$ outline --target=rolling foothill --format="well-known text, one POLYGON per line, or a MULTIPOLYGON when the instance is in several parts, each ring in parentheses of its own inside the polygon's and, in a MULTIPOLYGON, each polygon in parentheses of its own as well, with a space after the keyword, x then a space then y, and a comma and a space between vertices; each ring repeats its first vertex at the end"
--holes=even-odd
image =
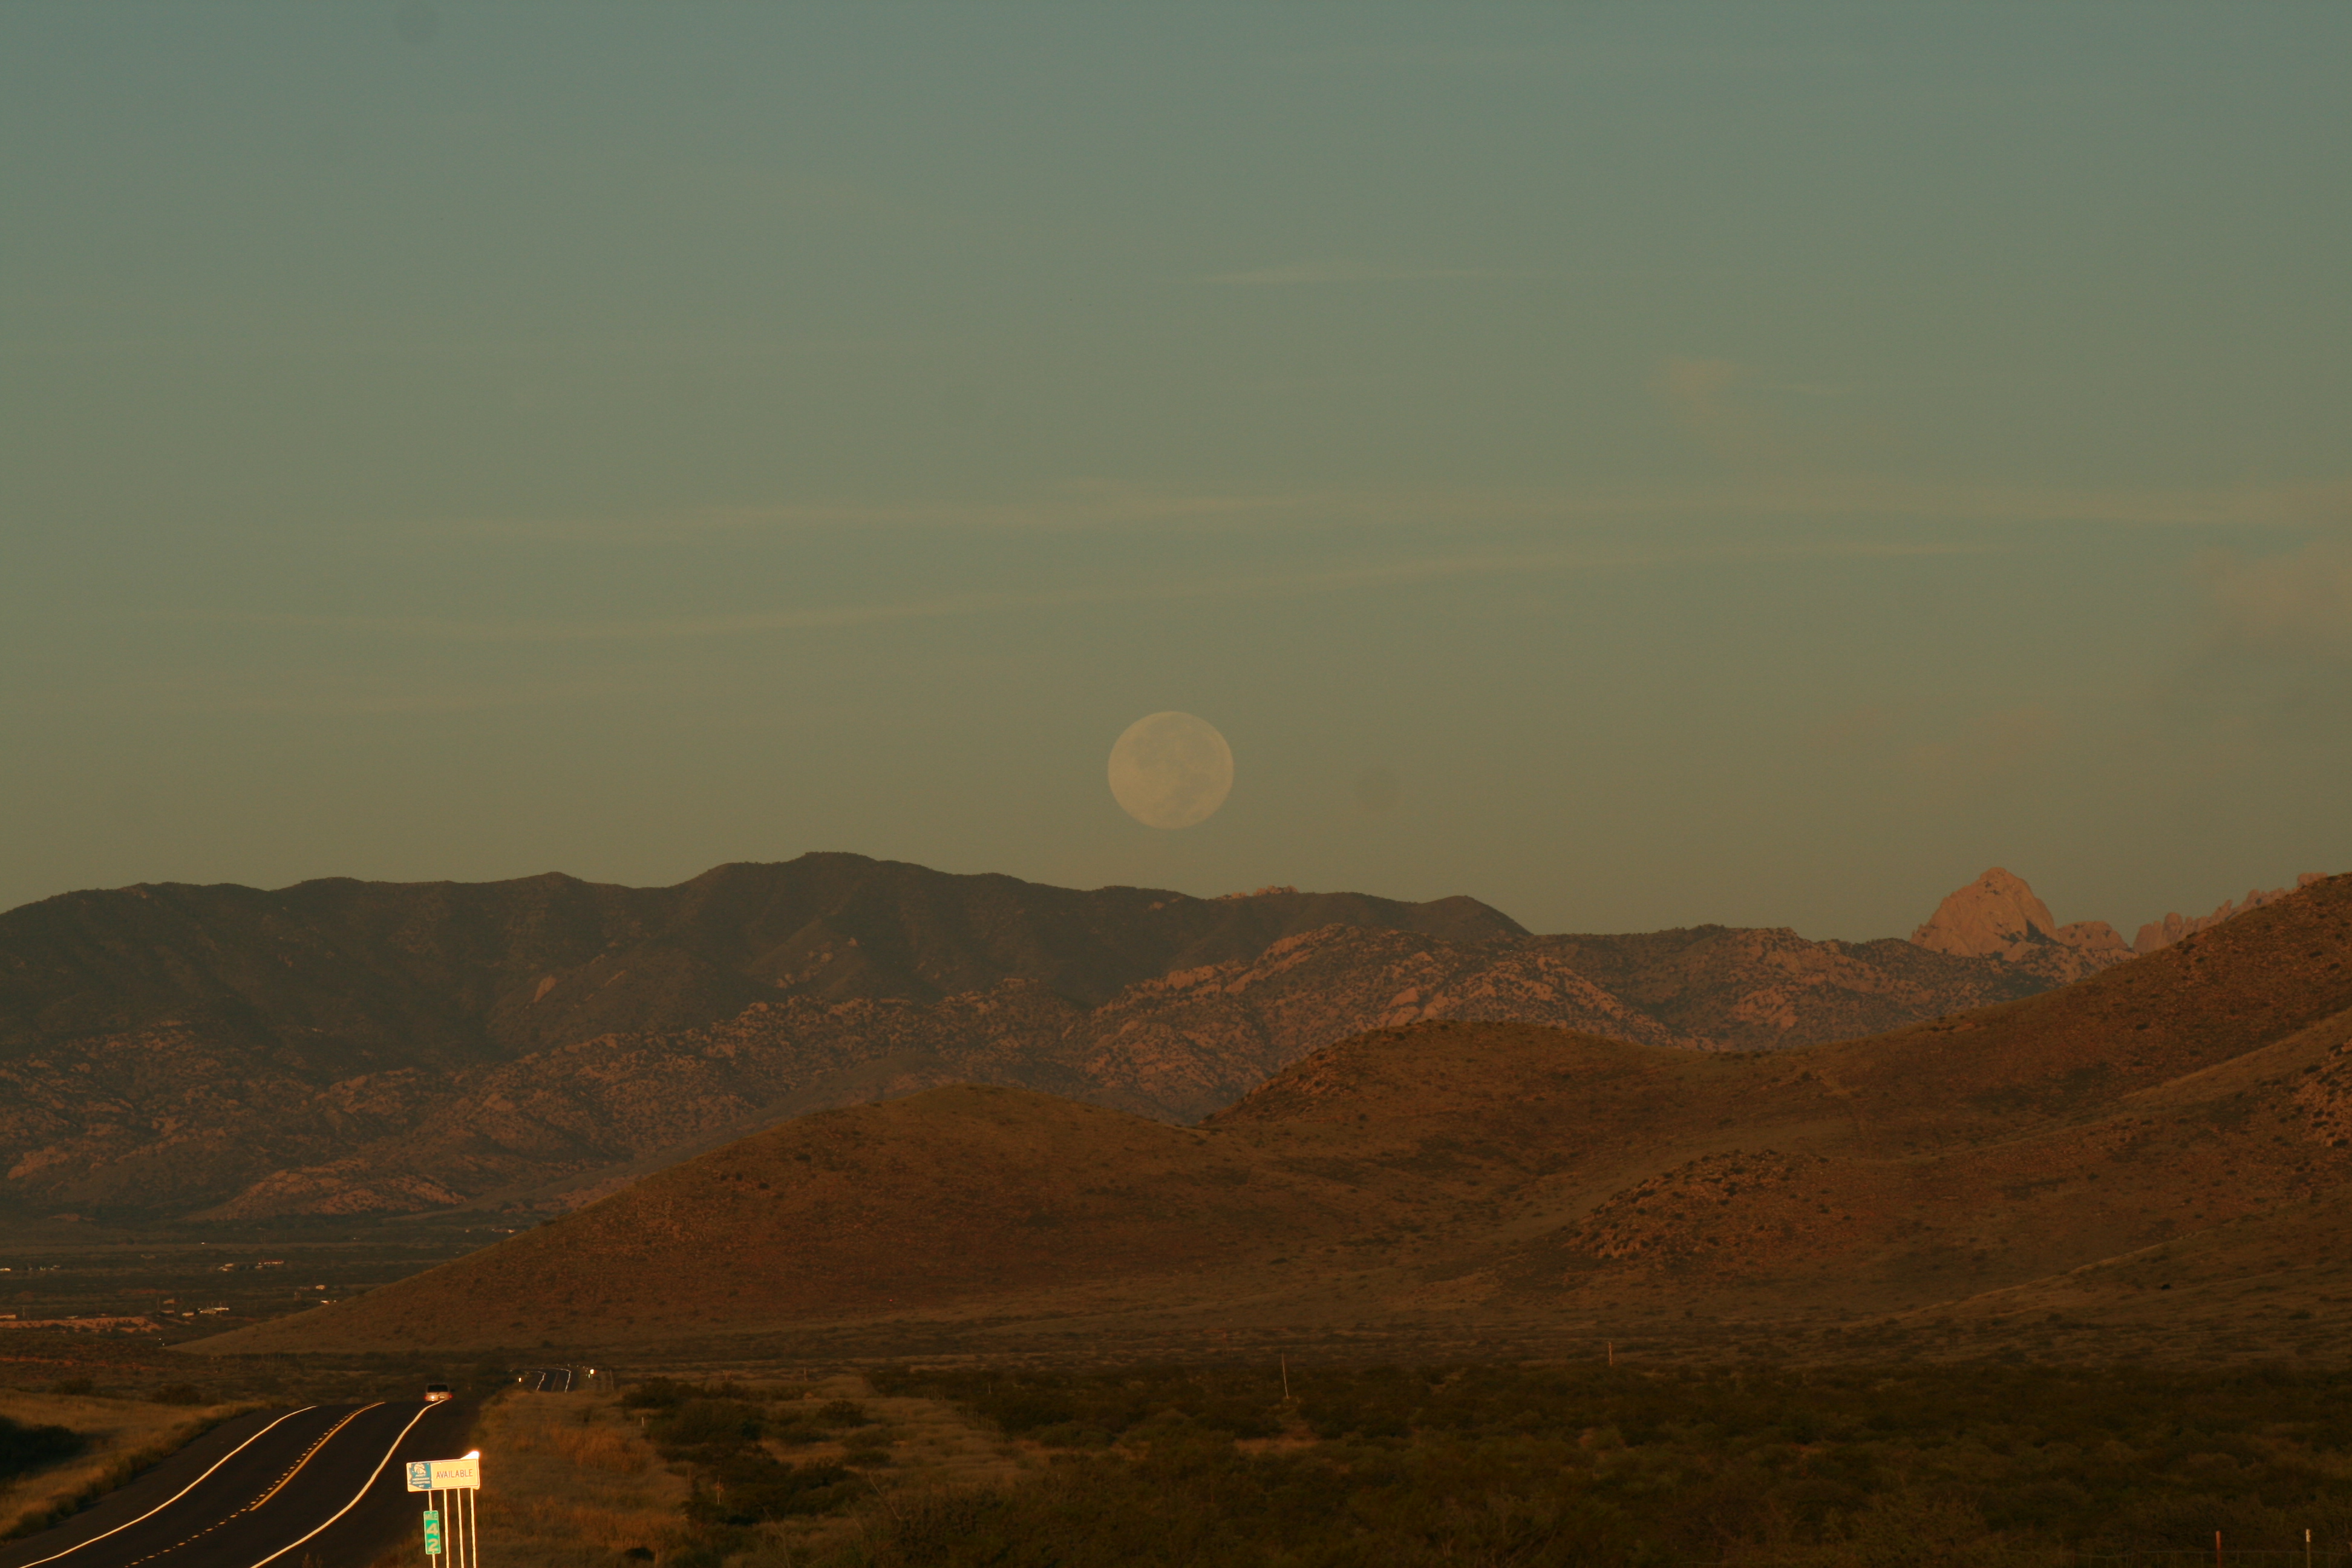
POLYGON ((261 1229, 407 1215, 565 1212, 666 1164, 809 1111, 950 1085, 989 1082, 1186 1123, 1227 1107, 1291 1062, 1362 1031, 1430 1019, 1527 1022, 1671 1049, 1752 1051, 1858 1037, 2042 991, 2129 954, 2057 941, 2049 913, 2015 878, 1958 893, 1912 941, 1809 942, 1786 930, 1702 927, 1631 935, 1540 935, 1467 896, 1420 903, 1282 889, 1212 900, 1136 887, 1076 891, 841 855, 810 855, 782 865, 726 865, 672 889, 617 889, 551 876, 479 885, 316 881, 272 892, 233 887, 146 886, 65 895, 0 914, 0 1203, 24 1215, 142 1225, 185 1219, 261 1229))
POLYGON ((2352 1080, 2352 879, 2331 879, 2062 988, 1856 1039, 1763 1052, 1695 1051, 1523 1023, 1435 1018, 1377 1027, 1302 1057, 1198 1125, 1182 1126, 1007 1085, 961 1085, 803 1115, 657 1172, 582 1210, 360 1298, 202 1342, 213 1352, 403 1351, 458 1332, 467 1349, 532 1342, 635 1348, 686 1339, 775 1349, 815 1335, 846 1345, 1031 1343, 1066 1329, 1160 1344, 1211 1332, 1250 1343, 1386 1332, 1424 1344, 1483 1342, 1557 1352, 1601 1333, 1787 1331, 1818 1351, 1929 1323, 1936 1353, 1962 1353, 2021 1312, 2117 1346, 2195 1336, 2221 1321, 2263 1342, 2323 1342, 2352 1323, 2333 1286, 2347 1266, 2326 1242, 2352 1195, 2344 1095, 2352 1080), (2304 1317, 2239 1300, 2255 1274, 2304 1317))
MULTIPOLYGON (((20 961, 0 984, 20 1100, 14 1162, 19 1351, 154 1401, 320 1390, 218 1426, 141 1480, 65 1519, 0 1567, 148 1561, 257 1568, 294 1540, 392 1542, 416 1526, 397 1467, 480 1445, 512 1493, 429 1521, 468 1552, 537 1530, 585 1550, 842 1561, 852 1522, 908 1562, 971 1562, 992 1529, 1118 1555, 1116 1500, 1139 1486, 1226 1529, 1265 1485, 1443 1488, 1470 1445, 1570 1512, 1631 1487, 1593 1541, 1692 1542, 1630 1479, 1635 1459, 1733 1484, 1739 1444, 1797 1442, 1790 1475, 1750 1479, 1748 1542, 1801 1492, 1848 1500, 1788 1527, 1841 1550, 1931 1494, 1961 1509, 1971 1541, 2170 1539, 2147 1501, 2167 1489, 2155 1436, 2030 1518, 1973 1461, 1900 1435, 1872 1368, 1897 1368, 1964 1448, 1992 1415, 1968 1380, 1998 1369, 2054 1454, 2084 1437, 2047 1380, 2113 1369, 2114 1421, 2154 1422, 2179 1377, 2214 1406, 2263 1408, 2233 1372, 2287 1381, 2239 1463, 2278 1500, 2329 1453, 2305 1416, 2352 1340, 2352 878, 2311 877, 2125 944, 2103 921, 2061 923, 2021 879, 1997 868, 1949 897, 1907 942, 1811 942, 1780 930, 1544 937, 1468 898, 1418 904, 1276 889, 1213 900, 1126 888, 1083 893, 828 856, 639 891, 544 879, 474 888, 137 889, 0 915, 20 961), (1849 1475, 1780 1428, 1797 1405, 1842 1432, 1849 1475), (1677 1426, 1661 1398, 1720 1409, 1710 1436, 1677 1426), (90 1202, 80 1217, 37 1213, 61 1191, 90 1202)), ((1252 1528, 1319 1540, 1340 1524, 1276 1509, 1252 1528)))

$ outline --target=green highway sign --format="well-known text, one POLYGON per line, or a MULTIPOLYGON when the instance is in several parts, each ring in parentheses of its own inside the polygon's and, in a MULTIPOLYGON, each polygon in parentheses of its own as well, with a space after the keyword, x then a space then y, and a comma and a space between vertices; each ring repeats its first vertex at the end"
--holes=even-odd
POLYGON ((424 1511, 425 1549, 429 1556, 438 1556, 442 1554, 441 1513, 436 1509, 424 1511))

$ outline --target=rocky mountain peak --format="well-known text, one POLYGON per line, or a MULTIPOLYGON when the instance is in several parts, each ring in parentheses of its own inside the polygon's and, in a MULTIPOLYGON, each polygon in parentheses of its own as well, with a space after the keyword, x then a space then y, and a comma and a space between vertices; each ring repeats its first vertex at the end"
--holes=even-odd
POLYGON ((2107 921, 2089 921, 2059 925, 2049 909, 2023 879, 1998 866, 1943 900, 1932 917, 1910 935, 1914 944, 1955 956, 1994 957, 2024 966, 2061 983, 2070 982, 2132 957, 2133 951, 2107 921))
POLYGON ((2163 920, 2140 926, 2131 948, 2135 953, 2145 954, 2170 945, 2193 933, 2215 926, 2231 918, 2287 897, 2290 893, 2325 879, 2323 873, 2308 872, 2299 875, 2294 889, 2251 889, 2243 900, 2233 903, 2225 900, 2215 910, 2202 917, 2188 917, 2170 911, 2163 920))
POLYGON ((2059 925, 2045 904, 2023 879, 1998 866, 1986 871, 1977 880, 1944 898, 1933 916, 1912 933, 1910 940, 1917 945, 1959 956, 1990 956, 2005 954, 2007 949, 2039 933, 2046 938, 2059 925))

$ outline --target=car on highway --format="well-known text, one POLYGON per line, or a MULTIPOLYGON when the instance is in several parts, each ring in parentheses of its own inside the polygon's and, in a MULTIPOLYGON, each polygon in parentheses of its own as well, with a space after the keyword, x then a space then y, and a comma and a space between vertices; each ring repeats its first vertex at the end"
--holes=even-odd
POLYGON ((434 1383, 426 1385, 424 1397, 427 1404, 447 1401, 454 1397, 448 1384, 434 1383))

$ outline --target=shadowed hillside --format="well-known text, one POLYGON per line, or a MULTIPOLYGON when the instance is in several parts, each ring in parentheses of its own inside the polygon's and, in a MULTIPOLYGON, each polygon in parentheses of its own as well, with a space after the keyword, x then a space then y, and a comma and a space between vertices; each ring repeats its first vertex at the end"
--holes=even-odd
POLYGON ((677 888, 634 890, 549 877, 480 886, 312 882, 269 894, 241 888, 149 887, 67 896, 0 915, 0 1168, 16 1208, 117 1217, 396 1214, 485 1202, 544 1213, 764 1125, 816 1109, 967 1080, 1030 1088, 1181 1121, 1218 1110, 1304 1054, 1360 1031, 1426 1018, 1514 1019, 1654 1044, 1706 1049, 1785 1046, 1879 1030, 2043 989, 2048 979, 1997 959, 1932 952, 1908 942, 1810 942, 1789 931, 1703 928, 1636 936, 1537 937, 1466 897, 1420 904, 1280 889, 1210 900, 1134 888, 1078 892, 829 854, 776 866, 725 866, 677 888))
MULTIPOLYGON (((1692 1053, 1514 1024, 1423 1023, 1366 1034, 1316 1053, 1192 1131, 1016 1090, 956 1088, 797 1120, 661 1173, 566 1219, 354 1301, 205 1342, 217 1351, 448 1344, 452 1323, 474 1321, 471 1342, 614 1344, 877 1323, 934 1334, 1085 1324, 1087 1332, 1449 1324, 1520 1337, 1720 1319, 1804 1324, 1823 1334, 1888 1313, 1960 1322, 1982 1302, 2074 1291, 2157 1332, 2173 1275, 2210 1301, 2282 1249, 2325 1233, 2352 1172, 2352 879, 2336 879, 2065 990, 1874 1037, 1767 1054, 1692 1053)), ((2352 1331, 2351 1262, 2328 1252, 2306 1261, 2305 1340, 2352 1331)))
POLYGON ((1706 930, 1620 938, 1524 938, 1465 947, 1413 933, 1335 926, 1280 940, 1254 959, 1192 969, 1131 986, 1088 1012, 1024 979, 930 1004, 888 999, 759 1003, 725 1023, 676 1035, 614 1035, 454 1078, 448 1106, 422 1125, 384 1133, 323 1164, 283 1168, 207 1214, 219 1217, 425 1206, 483 1194, 526 1207, 572 1207, 659 1164, 808 1110, 970 1081, 1033 1089, 1184 1122, 1230 1104, 1288 1063, 1354 1033, 1432 1018, 1521 1021, 1680 1048, 1718 1049, 1721 1038, 1679 1032, 1656 1016, 1664 1011, 1720 1030, 1738 1045, 1781 1045, 2012 994, 2011 971, 1889 942, 1861 949, 1805 942, 1787 932, 1706 930), (1629 1005, 1554 954, 1565 949, 1577 963, 1605 957, 1622 987, 1666 1000, 1653 1011, 1629 1005))
MULTIPOLYGON (((279 1171, 344 1158, 371 1139, 407 1135, 459 1096, 457 1076, 615 1032, 669 1035, 734 1018, 757 1001, 932 1000, 1024 979, 1081 1008, 1167 971, 1248 958, 1285 935, 1343 921, 1469 942, 1524 934, 1508 918, 1466 897, 1413 905, 1361 895, 1283 892, 1217 900, 1124 887, 1082 892, 828 853, 778 865, 726 865, 671 889, 603 887, 553 875, 493 884, 383 884, 330 879, 279 890, 166 885, 68 894, 0 914, 0 1151, 17 1202, 104 1210, 176 1213, 230 1198, 279 1171)), ((415 1208, 455 1200, 443 1188, 390 1172, 391 1191, 359 1194, 347 1210, 415 1208)))
POLYGON ((68 894, 0 913, 0 1049, 13 1055, 76 1037, 198 1020, 232 1037, 367 1061, 392 1048, 405 1061, 499 1058, 614 1030, 675 1030, 731 1016, 751 1002, 779 994, 932 999, 1023 976, 1087 1006, 1139 980, 1176 969, 1251 956, 1281 936, 1335 923, 1410 930, 1459 942, 1525 934, 1511 920, 1467 897, 1412 905, 1359 894, 1275 892, 1245 899, 1204 900, 1146 889, 1060 889, 1001 876, 960 876, 845 854, 809 854, 787 864, 721 866, 676 888, 637 889, 586 883, 554 874, 500 883, 385 884, 331 878, 278 890, 171 884, 68 894))

